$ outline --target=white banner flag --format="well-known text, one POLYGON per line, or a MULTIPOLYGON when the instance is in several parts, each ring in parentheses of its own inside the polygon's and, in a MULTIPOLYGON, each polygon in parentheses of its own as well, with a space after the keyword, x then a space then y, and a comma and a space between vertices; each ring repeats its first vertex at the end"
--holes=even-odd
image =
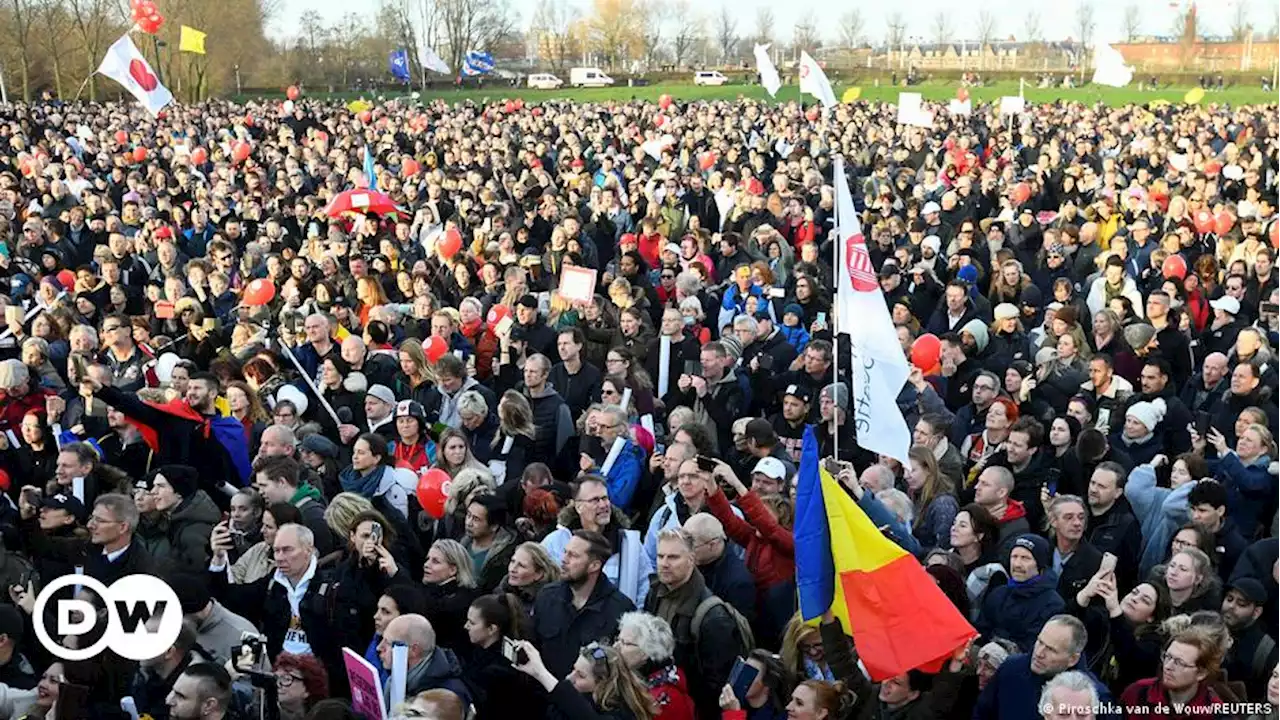
POLYGON ((782 86, 777 70, 768 54, 769 44, 762 45, 756 44, 753 49, 762 85, 772 97, 776 97, 777 90, 782 86))
POLYGON ((825 108, 833 108, 838 104, 832 87, 824 72, 817 62, 806 52, 802 52, 799 67, 800 80, 799 85, 800 91, 814 96, 819 99, 825 108))
POLYGON ((1096 84, 1118 87, 1123 87, 1131 81, 1133 76, 1133 69, 1125 64, 1123 55, 1116 49, 1105 43, 1100 43, 1095 46, 1095 71, 1092 81, 1096 84))
POLYGON ((424 69, 447 75, 452 73, 447 63, 430 47, 422 46, 419 50, 419 59, 420 63, 424 69))
POLYGON ((160 83, 157 75, 127 34, 116 41, 108 50, 97 71, 116 81, 134 96, 154 116, 169 103, 173 101, 173 97, 169 90, 160 83))
POLYGON ((837 333, 849 333, 853 348, 853 362, 849 371, 853 386, 853 403, 849 417, 855 426, 858 445, 870 451, 889 456, 907 464, 912 436, 896 400, 909 375, 909 369, 866 246, 845 175, 843 157, 836 155, 833 170, 836 194, 837 250, 838 254, 836 299, 837 333))

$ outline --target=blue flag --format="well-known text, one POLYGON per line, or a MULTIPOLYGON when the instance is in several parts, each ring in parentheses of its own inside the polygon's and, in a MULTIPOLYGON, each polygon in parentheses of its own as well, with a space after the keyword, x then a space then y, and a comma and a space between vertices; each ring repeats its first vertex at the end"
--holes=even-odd
POLYGON ((377 178, 374 163, 374 157, 367 144, 364 146, 364 154, 363 171, 368 182, 369 189, 373 190, 377 190, 377 178))
POLYGON ((494 68, 494 61, 492 56, 489 52, 469 51, 465 58, 462 69, 463 74, 469 76, 483 75, 492 72, 494 68))
POLYGON ((408 83, 410 79, 409 59, 406 49, 398 49, 393 51, 389 55, 389 69, 391 74, 400 81, 408 83))
POLYGON ((796 575, 799 606, 803 619, 807 621, 820 616, 831 607, 835 593, 835 574, 828 520, 820 476, 818 444, 811 425, 805 429, 797 479, 794 525, 796 575))

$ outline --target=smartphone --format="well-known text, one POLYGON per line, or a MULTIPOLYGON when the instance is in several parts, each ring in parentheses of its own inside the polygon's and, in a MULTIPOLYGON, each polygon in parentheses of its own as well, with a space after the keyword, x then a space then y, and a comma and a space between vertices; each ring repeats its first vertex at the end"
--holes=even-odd
POLYGON ((827 458, 823 460, 823 465, 827 472, 833 476, 838 475, 843 468, 841 462, 833 458, 827 458))
POLYGON ((83 380, 88 377, 88 365, 83 355, 77 354, 71 354, 72 362, 78 379, 83 380))
POLYGON ((819 325, 823 327, 827 327, 827 316, 826 312, 819 312, 816 317, 816 320, 819 325))
POLYGON ((598 463, 603 462, 606 456, 605 450, 601 441, 598 437, 588 435, 584 437, 580 443, 580 453, 588 456, 598 463))
POLYGON ((6 324, 21 324, 24 314, 22 308, 16 305, 10 305, 5 308, 5 316, 6 324))
POLYGON ((656 454, 661 455, 665 454, 666 447, 664 443, 655 443, 655 447, 654 452, 656 454))
POLYGON ((1117 556, 1112 553, 1108 552, 1104 554, 1099 567, 1099 573, 1102 574, 1114 572, 1117 562, 1117 556))
POLYGON ((1266 314, 1280 314, 1280 303, 1262 302, 1260 305, 1260 312, 1266 314))
POLYGON ((502 652, 503 656, 506 660, 514 665, 525 665, 528 661, 527 654, 518 646, 517 642, 509 638, 503 638, 502 647, 502 652))
POLYGON ((1198 435, 1202 437, 1207 437, 1211 424, 1211 415, 1203 411, 1197 411, 1195 417, 1195 429, 1198 435))
POLYGON ((745 703, 748 691, 758 675, 758 669, 746 662, 743 658, 738 657, 735 662, 728 679, 728 683, 739 703, 745 703))
POLYGON ((685 360, 683 374, 691 376, 701 376, 702 370, 701 362, 697 360, 685 360))
POLYGON ((241 643, 236 649, 233 655, 235 667, 240 671, 245 672, 260 667, 265 651, 266 642, 263 636, 250 632, 243 632, 241 636, 241 643))
POLYGON ((700 470, 707 472, 714 472, 717 466, 717 464, 715 460, 709 457, 702 455, 698 455, 696 458, 696 463, 700 470))
POLYGON ((383 538, 383 529, 382 524, 376 521, 372 523, 370 531, 370 538, 374 543, 376 545, 381 545, 383 538))

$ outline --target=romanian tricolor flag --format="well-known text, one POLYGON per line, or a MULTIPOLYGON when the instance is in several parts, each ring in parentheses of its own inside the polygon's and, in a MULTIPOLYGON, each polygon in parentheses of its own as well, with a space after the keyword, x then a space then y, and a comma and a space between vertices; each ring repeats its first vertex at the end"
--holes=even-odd
POLYGON ((917 669, 929 673, 937 673, 955 651, 978 634, 914 557, 885 537, 832 476, 820 466, 816 440, 811 427, 806 429, 798 477, 796 517, 794 526, 796 567, 800 609, 805 622, 818 619, 830 609, 852 637, 858 654, 874 683, 917 669))

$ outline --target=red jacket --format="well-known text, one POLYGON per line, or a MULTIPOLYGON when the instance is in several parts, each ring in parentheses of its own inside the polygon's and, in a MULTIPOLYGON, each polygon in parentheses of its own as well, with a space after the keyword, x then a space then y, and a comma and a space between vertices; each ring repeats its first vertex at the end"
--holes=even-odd
POLYGON ((672 664, 649 674, 645 679, 651 696, 658 706, 659 710, 655 720, 695 720, 694 704, 688 690, 684 673, 672 664))
POLYGON ((1120 703, 1125 709, 1124 718, 1147 718, 1154 717, 1182 719, 1224 717, 1217 713, 1206 711, 1210 707, 1221 704, 1221 700, 1215 691, 1203 682, 1194 696, 1185 704, 1184 708, 1202 708, 1206 710, 1176 712, 1159 678, 1149 678, 1132 683, 1121 695, 1120 703))
POLYGON ((19 430, 23 418, 30 412, 34 411, 43 416, 45 415, 46 398, 55 394, 52 390, 34 385, 38 379, 33 376, 27 383, 32 387, 25 395, 15 398, 0 390, 0 432, 11 430, 20 435, 19 430))
POLYGON ((470 325, 463 324, 460 328, 460 332, 472 345, 475 350, 476 358, 475 367, 477 381, 486 381, 492 374, 493 359, 499 348, 499 340, 483 319, 470 325))
POLYGON ((721 522, 728 537, 746 549, 746 563, 755 580, 758 594, 764 593, 767 589, 792 579, 795 574, 794 537, 791 531, 782 527, 769 511, 755 492, 749 492, 738 499, 738 504, 746 519, 739 517, 733 513, 728 500, 721 491, 707 497, 708 510, 721 522))

